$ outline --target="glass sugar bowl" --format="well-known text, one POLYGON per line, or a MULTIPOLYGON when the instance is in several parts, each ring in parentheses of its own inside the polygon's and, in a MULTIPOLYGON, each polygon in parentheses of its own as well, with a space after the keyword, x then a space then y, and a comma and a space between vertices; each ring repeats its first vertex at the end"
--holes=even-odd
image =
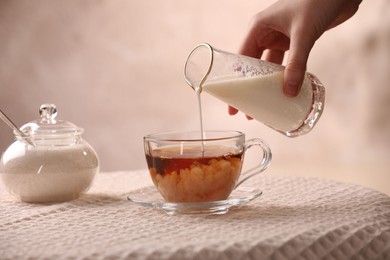
POLYGON ((8 191, 23 202, 42 203, 62 202, 72 200, 77 198, 90 187, 93 180, 99 169, 99 160, 97 155, 93 148, 85 141, 81 137, 84 130, 69 122, 56 119, 57 113, 55 105, 49 104, 45 104, 40 107, 40 111, 41 119, 24 124, 20 129, 27 137, 21 137, 16 134, 16 139, 6 150, 1 157, 0 168, 1 178, 8 191))

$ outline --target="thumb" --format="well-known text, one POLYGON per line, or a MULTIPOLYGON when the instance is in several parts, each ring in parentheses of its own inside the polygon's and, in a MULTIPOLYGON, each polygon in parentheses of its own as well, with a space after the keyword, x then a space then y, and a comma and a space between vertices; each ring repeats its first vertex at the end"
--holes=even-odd
POLYGON ((305 76, 307 61, 310 51, 314 43, 301 41, 291 41, 289 54, 284 74, 284 79, 283 90, 284 94, 290 97, 294 97, 298 95, 305 76))

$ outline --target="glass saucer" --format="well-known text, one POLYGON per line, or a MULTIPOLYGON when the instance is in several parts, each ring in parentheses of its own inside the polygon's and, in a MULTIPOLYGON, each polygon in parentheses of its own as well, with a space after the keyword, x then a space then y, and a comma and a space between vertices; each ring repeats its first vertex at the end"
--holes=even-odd
POLYGON ((224 200, 209 202, 178 203, 166 202, 164 200, 158 191, 154 186, 149 186, 132 192, 127 196, 128 200, 138 205, 151 208, 162 209, 167 213, 172 215, 177 214, 224 214, 233 206, 239 206, 247 203, 257 198, 262 195, 262 191, 251 187, 239 186, 232 192, 228 199, 224 200))

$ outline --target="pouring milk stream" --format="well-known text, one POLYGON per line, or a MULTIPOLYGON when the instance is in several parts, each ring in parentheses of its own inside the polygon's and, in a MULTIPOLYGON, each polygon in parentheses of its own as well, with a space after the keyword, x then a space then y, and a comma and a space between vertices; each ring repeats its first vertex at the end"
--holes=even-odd
POLYGON ((216 49, 206 42, 195 47, 187 58, 184 72, 186 81, 197 93, 200 104, 200 92, 206 92, 277 131, 289 137, 296 137, 308 133, 318 121, 324 109, 325 90, 322 84, 314 75, 307 72, 299 96, 293 98, 285 96, 282 89, 283 81, 284 66, 245 56, 230 53, 216 49))

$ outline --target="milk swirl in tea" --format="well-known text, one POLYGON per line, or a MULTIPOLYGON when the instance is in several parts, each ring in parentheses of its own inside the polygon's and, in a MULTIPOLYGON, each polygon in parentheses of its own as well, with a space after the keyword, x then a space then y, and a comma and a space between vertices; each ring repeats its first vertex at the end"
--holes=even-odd
POLYGON ((170 147, 159 150, 154 150, 152 155, 146 155, 146 157, 152 179, 155 185, 167 202, 198 202, 222 200, 226 199, 229 195, 237 182, 241 171, 243 155, 243 151, 238 152, 231 148, 220 146, 205 146, 202 153, 199 146, 190 146, 186 147, 170 147))

